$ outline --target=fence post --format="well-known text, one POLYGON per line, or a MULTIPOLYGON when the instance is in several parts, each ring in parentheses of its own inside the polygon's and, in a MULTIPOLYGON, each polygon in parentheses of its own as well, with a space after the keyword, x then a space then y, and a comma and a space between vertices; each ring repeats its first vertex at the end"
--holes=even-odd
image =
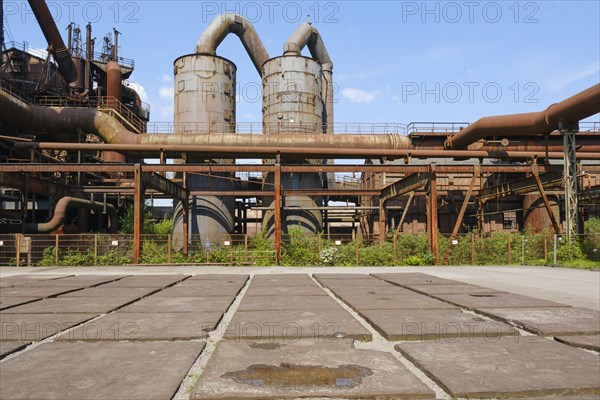
POLYGON ((553 267, 556 267, 557 265, 557 238, 558 236, 555 232, 554 236, 553 251, 553 267))
POLYGON ((22 235, 18 234, 15 234, 15 242, 16 262, 16 266, 19 267, 20 265, 20 236, 22 235))
POLYGON ((59 252, 59 234, 55 235, 55 266, 58 266, 59 252))
POLYGON ((98 236, 96 233, 94 236, 94 266, 97 266, 97 260, 98 240, 98 236))
POLYGON ((359 266, 359 250, 358 235, 356 235, 355 238, 355 250, 356 266, 359 266))
POLYGON ((525 237, 526 236, 522 235, 522 248, 521 261, 521 265, 525 265, 525 237))
POLYGON ((474 265, 476 261, 475 260, 475 235, 473 234, 471 234, 471 264, 474 265))
POLYGON ((246 265, 248 262, 248 234, 246 233, 244 237, 244 258, 246 265))
POLYGON ((396 266, 397 262, 396 245, 397 247, 397 236, 395 233, 393 236, 393 265, 396 266))
POLYGON ((548 255, 548 251, 547 244, 548 246, 547 240, 547 236, 544 236, 544 259, 545 263, 547 263, 548 255))
POLYGON ((168 263, 171 264, 172 262, 172 235, 170 234, 169 233, 167 238, 168 242, 167 244, 168 250, 168 263))
POLYGON ((318 256, 317 265, 320 266, 321 264, 321 250, 322 245, 321 240, 321 233, 318 233, 318 256))
POLYGON ((512 261, 511 246, 511 235, 512 234, 508 233, 507 240, 507 246, 508 260, 508 264, 510 265, 512 261))

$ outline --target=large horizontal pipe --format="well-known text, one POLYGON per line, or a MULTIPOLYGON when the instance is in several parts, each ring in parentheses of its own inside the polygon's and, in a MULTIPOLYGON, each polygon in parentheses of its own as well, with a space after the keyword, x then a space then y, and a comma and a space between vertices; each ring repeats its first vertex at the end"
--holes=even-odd
POLYGON ((204 30, 199 39, 196 46, 196 53, 215 55, 216 50, 219 45, 229 33, 233 33, 237 35, 245 48, 260 76, 262 76, 262 66, 270 57, 252 24, 239 15, 231 13, 227 13, 217 16, 209 26, 204 30))
POLYGON ((29 4, 46 39, 52 53, 58 65, 59 70, 61 74, 65 79, 68 84, 77 80, 78 74, 75 65, 67 48, 57 28, 53 18, 44 0, 28 0, 29 4))
MULTIPOLYGON (((284 157, 297 157, 301 158, 310 156, 340 159, 345 158, 354 159, 361 158, 386 158, 390 159, 407 157, 428 158, 464 158, 527 159, 534 158, 563 159, 564 153, 560 152, 497 151, 447 150, 423 150, 379 148, 338 148, 316 147, 280 147, 276 146, 266 147, 259 146, 251 147, 236 144, 208 146, 196 145, 137 145, 91 144, 65 143, 25 142, 14 144, 19 149, 60 150, 115 151, 143 157, 156 157, 162 154, 194 154, 210 156, 218 155, 231 156, 238 158, 268 158, 278 154, 284 157)), ((600 160, 600 153, 577 152, 577 158, 584 160, 600 160)), ((337 135, 333 137, 344 136, 352 137, 360 135, 337 135)), ((237 137, 250 136, 252 135, 227 135, 237 137)), ((318 137, 327 137, 325 134, 318 137)))
POLYGON ((463 149, 475 142, 486 137, 495 136, 538 135, 548 134, 558 129, 559 122, 564 122, 570 124, 576 123, 583 119, 600 112, 600 83, 558 103, 551 105, 544 111, 528 113, 484 117, 450 137, 445 142, 446 149, 463 149))
POLYGON ((49 233, 54 231, 64 225, 67 209, 71 207, 101 211, 105 208, 109 218, 109 223, 108 230, 112 232, 116 231, 117 225, 117 216, 116 209, 111 205, 79 198, 71 197, 66 196, 60 199, 56 204, 53 217, 50 221, 43 223, 7 224, 0 225, 0 232, 7 233, 15 233, 38 234, 49 233))

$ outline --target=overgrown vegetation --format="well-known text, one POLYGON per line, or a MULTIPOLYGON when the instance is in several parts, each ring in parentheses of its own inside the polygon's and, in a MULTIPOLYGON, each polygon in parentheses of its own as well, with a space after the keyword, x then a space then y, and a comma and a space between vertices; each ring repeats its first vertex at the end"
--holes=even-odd
MULTIPOLYGON (((429 249, 427 235, 398 235, 395 245, 391 236, 383 243, 358 239, 358 244, 352 240, 339 241, 327 240, 321 235, 308 235, 296 227, 283 237, 281 264, 285 266, 416 266, 433 265, 433 256, 429 249)), ((235 242, 232 246, 214 245, 208 250, 200 243, 191 242, 188 257, 170 248, 169 239, 172 229, 172 221, 152 221, 150 216, 144 229, 153 234, 144 235, 141 264, 182 264, 265 265, 275 265, 275 253, 272 239, 265 231, 248 240, 247 244, 235 242)), ((483 236, 472 233, 459 237, 453 245, 446 265, 552 265, 554 258, 554 236, 550 234, 544 235, 534 235, 526 231, 522 233, 499 233, 483 236)), ((122 265, 133 263, 131 235, 107 235, 92 235, 77 247, 59 246, 58 266, 122 265)), ((566 240, 557 240, 557 265, 581 268, 600 268, 600 219, 594 218, 585 222, 585 234, 579 240, 569 245, 566 240)), ((56 255, 54 247, 47 247, 36 266, 55 266, 56 255)), ((449 241, 447 237, 439 236, 439 264, 443 260, 449 241)), ((128 228, 129 212, 124 217, 124 234, 128 228)))

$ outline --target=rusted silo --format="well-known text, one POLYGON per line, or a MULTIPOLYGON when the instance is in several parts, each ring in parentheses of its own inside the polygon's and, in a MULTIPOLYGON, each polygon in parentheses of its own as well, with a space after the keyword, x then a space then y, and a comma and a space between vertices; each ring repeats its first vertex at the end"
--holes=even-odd
MULTIPOLYGON (((297 55, 285 55, 268 60, 263 66, 263 132, 268 135, 276 135, 280 133, 303 135, 323 135, 323 113, 324 105, 322 95, 322 69, 320 64, 313 59, 297 55)), ((291 226, 298 226, 308 232, 320 232, 322 225, 322 215, 316 208, 322 206, 322 198, 313 198, 305 196, 286 196, 283 204, 286 209, 282 214, 282 229, 285 234, 291 226)), ((315 173, 284 173, 281 178, 282 189, 318 189, 322 187, 321 176, 315 173)), ((265 214, 262 224, 271 232, 273 228, 273 211, 265 214)), ((268 174, 265 179, 266 189, 272 188, 273 174, 268 174)), ((316 164, 322 164, 324 160, 300 160, 316 164)), ((265 204, 272 206, 273 197, 264 198, 265 204)))
MULTIPOLYGON (((543 199, 537 194, 528 194, 523 197, 523 215, 524 227, 530 229, 533 234, 552 232, 553 230, 552 223, 544 204, 543 199)), ((548 199, 552 209, 556 221, 560 221, 559 202, 557 196, 553 195, 548 195, 548 199)))
MULTIPOLYGON (((190 54, 176 59, 174 63, 174 119, 175 133, 182 134, 208 133, 212 134, 235 133, 235 87, 236 67, 234 63, 222 57, 203 54, 190 54)), ((200 234, 203 244, 207 239, 213 243, 220 243, 228 238, 234 227, 235 198, 228 196, 190 196, 190 210, 191 220, 189 224, 191 234, 200 234)), ((191 190, 209 190, 230 191, 234 189, 233 174, 214 174, 210 177, 199 174, 188 174, 187 187, 191 190)), ((183 221, 183 211, 180 205, 176 205, 174 214, 175 232, 180 232, 183 221)), ((200 163, 208 160, 188 159, 187 162, 200 163)), ((180 247, 181 243, 175 242, 175 246, 180 247)), ((225 160, 213 160, 220 163, 225 160)))

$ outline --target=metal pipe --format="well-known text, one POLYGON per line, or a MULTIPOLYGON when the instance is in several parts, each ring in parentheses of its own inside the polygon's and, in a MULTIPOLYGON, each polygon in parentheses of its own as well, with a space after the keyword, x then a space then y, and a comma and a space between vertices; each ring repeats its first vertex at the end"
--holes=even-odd
POLYGON ((30 6, 46 39, 52 53, 58 65, 59 70, 61 74, 65 79, 67 84, 76 81, 78 74, 70 54, 60 34, 52 16, 47 6, 45 1, 37 0, 27 0, 30 6))
POLYGON ((202 33, 196 45, 196 53, 201 54, 205 54, 216 55, 216 49, 228 34, 233 33, 237 35, 245 48, 260 76, 262 76, 262 66, 270 57, 252 24, 247 21, 243 17, 233 13, 226 13, 218 16, 213 21, 202 33))
MULTIPOLYGON (((440 150, 391 149, 384 146, 377 148, 358 148, 316 147, 297 147, 277 146, 265 147, 236 143, 232 143, 225 145, 186 145, 142 144, 134 146, 126 144, 76 143, 30 142, 14 143, 16 149, 30 149, 49 150, 53 149, 74 150, 118 151, 138 156, 147 157, 157 156, 162 152, 174 154, 188 154, 217 155, 242 158, 268 158, 278 153, 285 157, 294 157, 307 158, 314 157, 347 158, 351 159, 364 158, 379 158, 384 157, 389 159, 409 157, 426 158, 467 158, 524 159, 538 158, 542 159, 563 159, 563 152, 502 151, 440 150)), ((584 160, 600 160, 600 154, 593 152, 577 152, 577 158, 584 160)), ((345 141, 356 135, 334 135, 335 139, 342 136, 345 141)), ((234 138, 250 135, 230 135, 234 138)), ((203 137, 212 135, 201 135, 203 137)))
POLYGON ((528 113, 484 117, 455 134, 447 139, 444 144, 446 149, 464 149, 469 145, 485 137, 494 136, 541 135, 550 133, 558 129, 559 122, 574 123, 600 112, 600 83, 585 90, 556 104, 551 105, 544 111, 528 113))
POLYGON ((109 219, 108 231, 112 232, 116 231, 117 225, 117 213, 115 207, 111 205, 79 198, 71 197, 66 196, 60 199, 56 204, 53 217, 50 221, 43 223, 35 223, 13 224, 0 225, 0 232, 7 233, 19 233, 36 234, 53 232, 64 224, 67 210, 70 206, 81 209, 95 210, 101 212, 106 208, 109 219))

